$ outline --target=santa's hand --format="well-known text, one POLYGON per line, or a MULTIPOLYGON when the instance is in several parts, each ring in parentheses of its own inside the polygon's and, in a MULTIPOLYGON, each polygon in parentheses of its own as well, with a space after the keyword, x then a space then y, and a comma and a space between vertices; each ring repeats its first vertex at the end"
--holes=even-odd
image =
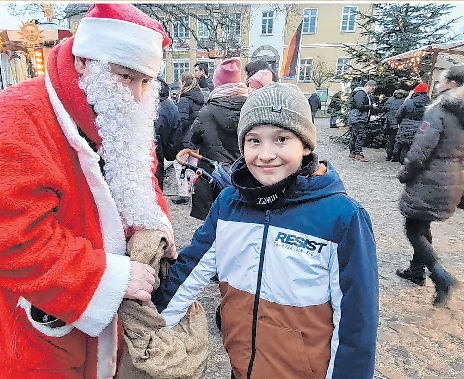
POLYGON ((155 282, 155 271, 151 266, 134 261, 131 261, 131 270, 129 284, 124 297, 130 299, 145 301, 151 300, 151 293, 153 290, 153 286, 155 282))
POLYGON ((176 249, 173 232, 172 231, 169 227, 164 227, 166 228, 162 229, 165 233, 166 231, 168 241, 168 245, 163 256, 164 258, 177 259, 178 254, 176 249))

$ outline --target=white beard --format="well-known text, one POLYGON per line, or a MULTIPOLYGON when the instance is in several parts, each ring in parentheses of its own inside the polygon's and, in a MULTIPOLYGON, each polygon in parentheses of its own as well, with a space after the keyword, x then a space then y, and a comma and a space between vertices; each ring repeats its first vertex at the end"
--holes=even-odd
POLYGON ((86 93, 88 103, 93 106, 97 116, 96 121, 97 130, 102 140, 102 144, 98 151, 104 162, 104 176, 121 217, 125 228, 130 227, 152 229, 161 229, 166 226, 163 221, 166 217, 156 202, 156 193, 153 186, 152 178, 154 139, 154 124, 159 106, 159 84, 153 80, 145 92, 140 103, 136 102, 130 90, 119 82, 116 76, 111 73, 108 65, 98 61, 92 61, 89 68, 89 75, 80 79, 79 87, 86 93))

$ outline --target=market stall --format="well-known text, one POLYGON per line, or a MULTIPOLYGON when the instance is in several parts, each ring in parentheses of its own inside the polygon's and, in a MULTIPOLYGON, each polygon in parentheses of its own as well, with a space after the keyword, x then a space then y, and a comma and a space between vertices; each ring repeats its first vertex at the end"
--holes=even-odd
POLYGON ((44 74, 47 60, 49 52, 54 45, 71 36, 71 31, 52 22, 41 23, 39 24, 33 21, 28 21, 21 26, 18 30, 0 30, 0 90, 14 84, 33 77, 39 76, 44 74))
POLYGON ((464 63, 464 39, 452 42, 428 45, 421 48, 409 51, 383 60, 382 63, 387 65, 396 70, 402 71, 409 70, 417 74, 421 71, 426 71, 430 72, 429 81, 428 80, 429 95, 434 93, 435 86, 439 78, 440 72, 454 65, 464 63))

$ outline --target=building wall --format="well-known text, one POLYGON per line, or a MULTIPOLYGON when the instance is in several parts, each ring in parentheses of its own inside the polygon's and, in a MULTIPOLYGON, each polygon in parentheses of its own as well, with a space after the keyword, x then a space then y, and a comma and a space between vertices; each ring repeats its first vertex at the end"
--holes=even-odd
POLYGON ((264 3, 262 4, 252 4, 250 8, 250 24, 249 28, 250 32, 249 47, 249 56, 248 61, 259 58, 267 60, 266 58, 274 56, 276 60, 276 71, 278 71, 282 63, 284 47, 284 41, 286 17, 286 6, 282 3, 280 4, 264 3), (274 11, 273 30, 272 35, 262 34, 262 16, 264 11, 274 11))
MULTIPOLYGON (((287 13, 284 48, 287 48, 300 23, 303 19, 304 10, 310 8, 317 9, 317 21, 315 33, 302 33, 299 55, 299 62, 303 59, 313 59, 314 62, 319 57, 326 63, 327 67, 335 71, 338 58, 348 58, 348 57, 341 44, 354 44, 366 41, 360 34, 360 28, 356 26, 354 32, 341 32, 342 8, 354 6, 364 14, 371 13, 371 4, 352 3, 317 3, 295 4, 288 6, 287 13)), ((304 93, 308 95, 316 90, 314 83, 301 81, 298 77, 300 69, 298 65, 297 75, 289 79, 282 79, 283 82, 288 82, 297 84, 304 93)), ((328 88, 329 92, 329 96, 342 88, 341 82, 337 80, 333 80, 322 85, 323 88, 328 88)))

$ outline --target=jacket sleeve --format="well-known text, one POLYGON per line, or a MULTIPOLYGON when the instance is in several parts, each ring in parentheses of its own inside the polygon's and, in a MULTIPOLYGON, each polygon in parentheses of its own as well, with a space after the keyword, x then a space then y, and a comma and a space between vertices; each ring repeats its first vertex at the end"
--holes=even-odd
POLYGON ((396 116, 398 125, 401 124, 401 123, 405 116, 406 112, 406 102, 408 101, 405 101, 399 108, 396 113, 396 116))
POLYGON ((190 114, 190 103, 189 99, 185 96, 181 96, 179 101, 178 108, 179 113, 180 117, 180 129, 185 132, 190 125, 189 126, 190 114))
POLYGON ((168 277, 162 281, 160 286, 156 292, 152 295, 152 300, 160 313, 166 321, 168 328, 174 327, 182 318, 187 312, 190 305, 193 304, 202 289, 207 286, 210 280, 216 274, 216 259, 215 238, 217 219, 217 202, 215 202, 203 226, 198 229, 193 237, 191 245, 185 248, 180 254, 176 262, 171 268, 168 277))
POLYGON ((372 105, 369 104, 368 98, 366 93, 362 90, 358 90, 355 94, 353 98, 353 99, 355 103, 355 108, 362 112, 368 111, 368 110, 372 109, 372 105))
POLYGON ((406 156, 403 168, 398 176, 401 183, 407 183, 411 181, 421 172, 437 145, 440 139, 440 135, 443 129, 443 123, 439 120, 434 120, 429 117, 428 121, 424 120, 421 126, 416 133, 412 144, 406 156))
POLYGON ((332 354, 327 377, 333 379, 372 379, 374 372, 376 337, 378 322, 378 277, 375 242, 371 224, 368 214, 364 209, 360 208, 352 217, 346 234, 338 247, 336 256, 332 262, 330 288, 334 313, 334 331, 332 341, 332 354))

